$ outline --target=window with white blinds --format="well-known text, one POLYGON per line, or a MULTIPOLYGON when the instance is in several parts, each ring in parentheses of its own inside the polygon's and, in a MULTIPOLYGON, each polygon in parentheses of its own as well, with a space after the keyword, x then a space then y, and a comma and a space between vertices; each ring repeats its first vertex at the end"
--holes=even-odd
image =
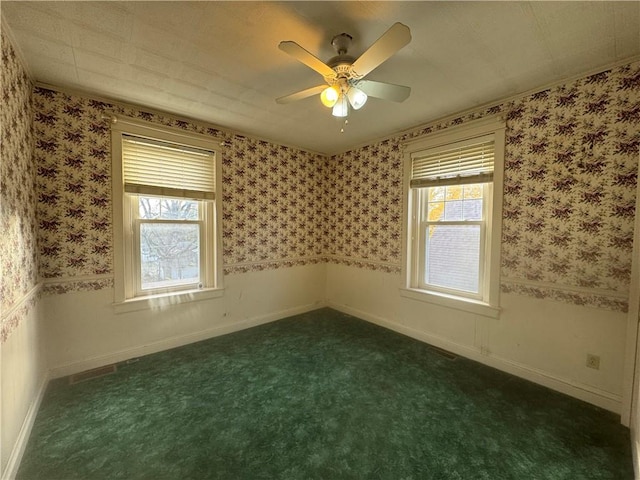
POLYGON ((111 127, 114 233, 114 297, 117 308, 126 311, 152 305, 157 299, 171 296, 173 301, 180 302, 221 296, 222 278, 221 230, 216 227, 222 212, 218 194, 221 167, 221 139, 147 122, 139 119, 118 116, 112 118, 111 127))
POLYGON ((405 239, 406 257, 406 296, 427 302, 496 318, 499 313, 499 285, 503 174, 506 123, 500 117, 487 117, 416 138, 406 144, 404 155, 405 179, 404 184, 406 221, 405 239))
POLYGON ((411 173, 410 184, 411 188, 491 182, 493 178, 495 155, 494 135, 487 135, 417 152, 411 154, 411 173))
POLYGON ((213 200, 215 196, 215 152, 202 149, 159 141, 125 134, 122 138, 122 154, 124 189, 127 193, 188 198, 204 200, 213 200))

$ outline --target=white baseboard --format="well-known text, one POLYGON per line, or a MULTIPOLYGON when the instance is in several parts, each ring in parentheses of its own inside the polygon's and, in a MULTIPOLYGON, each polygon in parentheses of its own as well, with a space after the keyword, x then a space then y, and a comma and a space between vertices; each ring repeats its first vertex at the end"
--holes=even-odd
POLYGON ((55 367, 50 370, 50 378, 59 378, 103 366, 182 346, 214 337, 242 330, 264 324, 288 317, 304 313, 324 307, 325 303, 313 303, 276 312, 262 316, 251 318, 228 324, 221 325, 208 329, 162 340, 148 344, 86 359, 76 362, 66 364, 55 367))
POLYGON ((621 396, 617 395, 583 384, 492 354, 484 354, 477 348, 467 345, 459 344, 442 337, 413 329, 386 319, 351 307, 329 302, 327 306, 413 338, 505 372, 541 385, 613 412, 620 415, 621 409, 621 396))
MULTIPOLYGON (((616 395, 562 378, 534 368, 493 355, 484 355, 476 348, 452 342, 444 338, 416 330, 354 308, 329 302, 328 304, 320 303, 310 304, 228 324, 197 332, 167 339, 141 346, 87 359, 53 368, 44 375, 35 398, 29 408, 1 480, 13 480, 16 475, 49 380, 65 376, 106 365, 181 346, 268 323, 291 316, 309 312, 326 306, 427 343, 544 386, 617 413, 621 412, 621 398, 616 395)), ((632 447, 635 468, 640 464, 640 453, 634 436, 632 447)), ((640 480, 637 472, 635 477, 640 480)))
POLYGON ((640 480, 640 446, 638 443, 639 439, 635 430, 636 429, 632 427, 630 430, 631 436, 631 448, 632 456, 634 471, 634 480, 640 480))
POLYGON ((14 480, 17 474, 23 456, 38 412, 48 384, 50 377, 46 372, 41 381, 35 396, 28 410, 12 450, 5 469, 2 475, 2 480, 14 480))

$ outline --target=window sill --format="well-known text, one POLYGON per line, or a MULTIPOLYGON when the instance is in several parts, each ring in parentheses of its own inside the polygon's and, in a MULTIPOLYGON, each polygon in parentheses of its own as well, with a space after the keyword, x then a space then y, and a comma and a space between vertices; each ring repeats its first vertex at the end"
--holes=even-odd
POLYGON ((116 314, 143 310, 148 309, 160 309, 191 302, 223 297, 224 288, 208 288, 204 289, 182 291, 134 298, 112 304, 116 314))
POLYGON ((400 288, 400 295, 407 298, 467 312, 492 318, 499 318, 500 312, 500 308, 480 301, 439 293, 411 288, 400 288))

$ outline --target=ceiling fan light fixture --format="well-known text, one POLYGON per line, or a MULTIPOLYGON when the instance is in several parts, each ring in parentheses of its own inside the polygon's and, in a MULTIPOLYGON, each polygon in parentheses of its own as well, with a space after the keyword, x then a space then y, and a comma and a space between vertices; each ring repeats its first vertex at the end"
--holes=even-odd
POLYGON ((357 110, 364 106, 369 96, 399 102, 406 100, 411 92, 409 87, 362 79, 411 41, 410 28, 398 22, 394 24, 361 55, 356 59, 347 53, 352 40, 351 36, 345 33, 335 36, 331 42, 337 54, 325 63, 294 41, 281 41, 277 47, 324 77, 326 84, 313 87, 276 99, 276 103, 283 104, 306 98, 319 93, 323 105, 332 109, 333 116, 343 118, 348 116, 350 107, 357 110))
POLYGON ((368 98, 365 92, 355 87, 352 87, 348 90, 347 95, 349 102, 354 109, 357 110, 364 106, 368 98))
POLYGON ((347 98, 344 94, 340 94, 338 99, 336 103, 333 108, 332 115, 336 117, 345 117, 348 115, 349 105, 347 98))
POLYGON ((329 108, 334 107, 339 98, 340 94, 334 86, 330 86, 321 92, 320 98, 323 105, 329 108))

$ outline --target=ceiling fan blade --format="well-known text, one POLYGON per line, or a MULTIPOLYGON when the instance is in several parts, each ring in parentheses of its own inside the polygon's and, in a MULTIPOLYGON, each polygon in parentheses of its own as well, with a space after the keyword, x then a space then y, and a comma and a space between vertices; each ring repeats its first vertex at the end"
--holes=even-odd
POLYGON ((369 96, 376 98, 398 102, 402 102, 408 98, 412 88, 405 86, 368 80, 361 80, 355 85, 369 96))
POLYGON ((411 35, 409 27, 398 22, 391 27, 353 63, 352 69, 360 78, 366 75, 377 67, 406 45, 411 41, 411 35))
POLYGON ((284 104, 303 99, 320 93, 327 88, 327 85, 321 85, 313 87, 298 92, 281 97, 277 98, 276 102, 280 104, 284 104))
POLYGON ((336 74, 333 69, 295 42, 291 41, 284 41, 279 44, 279 49, 292 56, 301 62, 325 77, 334 77, 336 74))

